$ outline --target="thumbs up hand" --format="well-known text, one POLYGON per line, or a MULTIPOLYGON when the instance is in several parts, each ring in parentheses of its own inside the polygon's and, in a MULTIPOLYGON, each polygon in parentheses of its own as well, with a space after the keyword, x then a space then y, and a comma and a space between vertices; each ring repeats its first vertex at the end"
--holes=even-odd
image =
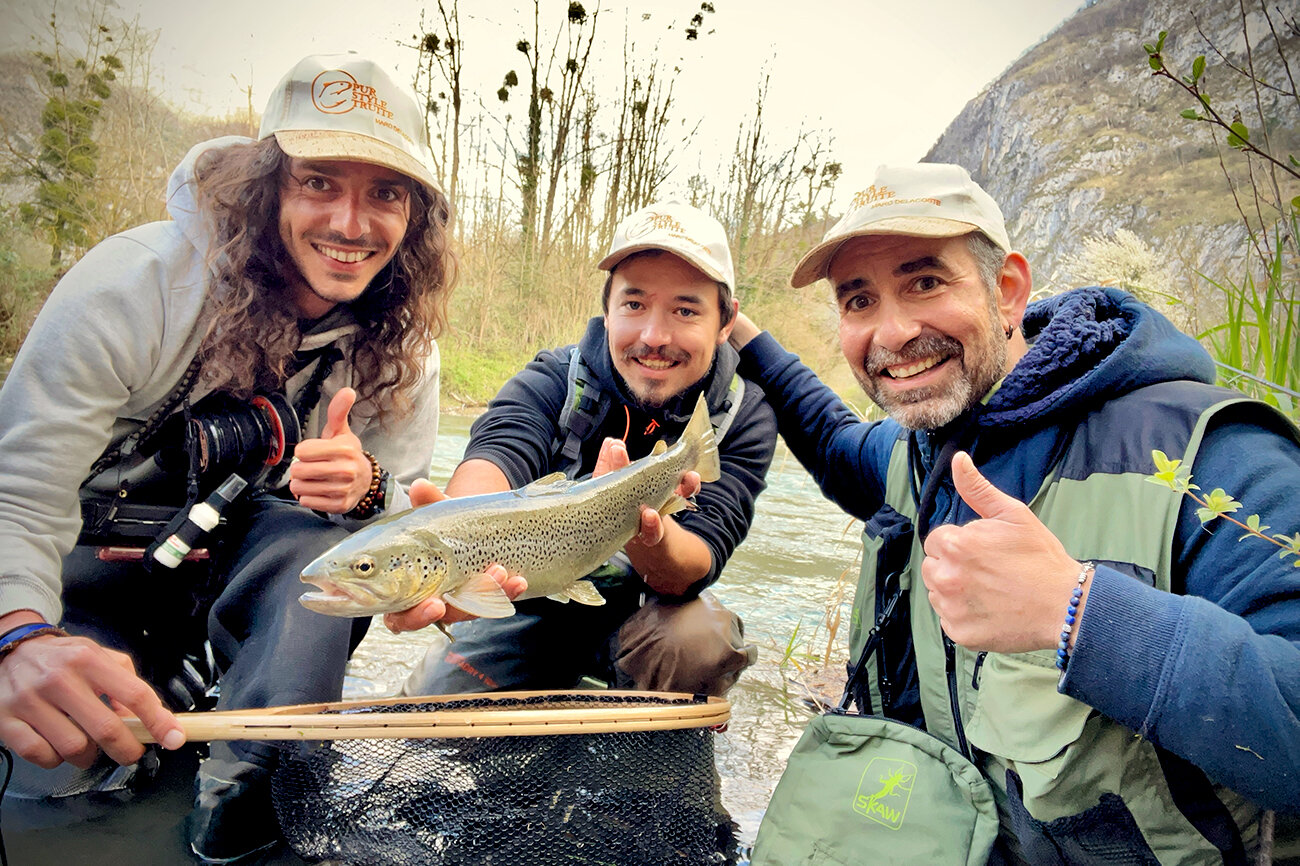
POLYGON ((289 472, 291 493, 306 507, 325 512, 342 514, 354 508, 368 490, 372 481, 372 468, 369 459, 364 455, 360 439, 349 429, 348 416, 357 398, 355 390, 346 387, 339 390, 331 400, 327 412, 327 419, 320 438, 305 439, 297 444, 289 472))
POLYGON ((980 517, 964 526, 946 525, 934 529, 925 540, 922 577, 944 632, 955 642, 970 649, 1003 652, 1021 652, 1055 647, 1080 566, 1065 550, 1061 543, 1025 504, 1000 491, 977 470, 967 452, 958 452, 951 463, 956 492, 980 517))

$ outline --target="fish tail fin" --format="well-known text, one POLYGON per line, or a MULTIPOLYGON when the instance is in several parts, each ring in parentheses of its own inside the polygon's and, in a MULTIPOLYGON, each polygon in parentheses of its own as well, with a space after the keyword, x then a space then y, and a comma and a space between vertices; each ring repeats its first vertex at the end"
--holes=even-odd
POLYGON ((687 441, 692 442, 697 454, 695 465, 690 468, 699 473, 702 482, 717 481, 721 476, 720 458, 714 430, 704 395, 701 394, 683 436, 687 441))

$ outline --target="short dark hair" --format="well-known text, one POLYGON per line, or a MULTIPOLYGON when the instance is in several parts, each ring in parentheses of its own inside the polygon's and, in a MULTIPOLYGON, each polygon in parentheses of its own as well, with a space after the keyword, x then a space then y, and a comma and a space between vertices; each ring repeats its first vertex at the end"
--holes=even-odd
MULTIPOLYGON (((628 262, 644 257, 656 257, 666 254, 673 254, 666 250, 654 248, 635 252, 622 259, 610 270, 605 281, 602 292, 602 310, 607 316, 608 312, 608 304, 612 288, 612 278, 617 269, 628 262)), ((721 314, 720 325, 725 326, 730 323, 735 313, 731 288, 726 282, 714 280, 718 290, 719 309, 721 314)))

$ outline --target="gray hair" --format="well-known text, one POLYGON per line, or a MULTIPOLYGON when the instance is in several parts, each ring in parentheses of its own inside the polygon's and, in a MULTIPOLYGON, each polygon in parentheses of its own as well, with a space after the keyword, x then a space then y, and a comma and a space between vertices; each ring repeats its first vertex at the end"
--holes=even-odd
POLYGON ((977 271, 982 281, 991 294, 996 290, 1002 268, 1009 254, 980 231, 975 231, 966 236, 969 250, 976 260, 977 271))

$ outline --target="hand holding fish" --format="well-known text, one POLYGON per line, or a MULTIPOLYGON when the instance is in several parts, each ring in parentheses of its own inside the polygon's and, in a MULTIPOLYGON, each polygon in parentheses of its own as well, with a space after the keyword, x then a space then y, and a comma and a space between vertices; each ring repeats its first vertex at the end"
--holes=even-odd
POLYGON ((357 397, 354 389, 346 387, 339 390, 330 401, 321 438, 306 439, 298 443, 289 472, 291 492, 305 507, 329 513, 342 514, 354 508, 369 488, 372 478, 371 462, 363 452, 361 441, 349 428, 348 417, 357 397))
MULTIPOLYGON (((631 461, 624 442, 618 439, 606 438, 603 443, 591 476, 595 478, 628 466, 631 461)), ((633 540, 647 547, 657 545, 663 540, 665 533, 665 523, 658 511, 646 505, 642 505, 640 529, 633 540)), ((675 493, 685 499, 690 499, 699 491, 701 483, 698 471, 688 471, 684 475, 675 493)))
MULTIPOLYGON (((436 622, 447 624, 474 618, 474 616, 457 608, 447 606, 439 596, 432 596, 406 610, 385 614, 383 620, 386 627, 394 634, 422 629, 436 622)), ((438 502, 448 498, 433 482, 426 479, 419 479, 410 486, 409 494, 413 508, 438 502)), ((527 581, 521 575, 508 575, 507 570, 497 564, 487 568, 487 573, 497 581, 512 601, 527 588, 527 581)))

